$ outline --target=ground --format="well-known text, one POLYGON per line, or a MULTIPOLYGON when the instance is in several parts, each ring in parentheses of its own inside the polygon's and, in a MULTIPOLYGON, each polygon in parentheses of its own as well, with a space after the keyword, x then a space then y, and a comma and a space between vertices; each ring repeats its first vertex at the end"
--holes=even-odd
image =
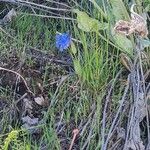
MULTIPOLYGON (((93 18, 92 22, 98 23, 94 19, 100 20, 104 25, 108 24, 111 30, 116 21, 115 18, 126 17, 130 17, 130 5, 127 0, 123 2, 119 0, 109 3, 102 1, 97 3, 100 7, 84 0, 80 1, 56 1, 52 2, 44 1, 33 1, 30 3, 15 4, 1 2, 0 11, 0 84, 0 149, 25 150, 50 150, 66 150, 70 148, 76 150, 94 150, 118 149, 122 150, 124 146, 128 145, 132 149, 136 146, 142 148, 148 147, 150 143, 148 142, 149 136, 149 108, 150 92, 149 88, 150 76, 150 50, 148 46, 148 39, 140 39, 136 34, 126 38, 113 34, 109 34, 107 29, 96 31, 97 28, 92 24, 88 24, 91 18, 93 18), (66 50, 62 51, 56 48, 55 39, 56 34, 70 32, 72 39, 74 45, 70 45, 66 50), (16 14, 4 23, 3 19, 13 7, 16 14), (140 130, 135 137, 139 138, 139 141, 135 139, 129 140, 133 133, 132 130, 140 130), (71 144, 74 135, 74 131, 79 131, 72 145, 71 144), (118 14, 113 14, 114 8, 118 11, 118 14), (73 13, 73 8, 81 10, 73 13), (130 44, 137 45, 131 49, 130 44), (91 25, 93 32, 88 31, 91 25), (87 21, 88 26, 85 26, 86 19, 90 19, 87 21), (134 117, 139 120, 134 123, 134 117), (90 17, 84 15, 85 11, 90 17), (78 20, 81 15, 85 17, 78 20), (134 127, 128 127, 132 123, 134 127), (144 45, 138 47, 139 43, 144 45), (59 9, 66 9, 64 12, 59 9), (119 1, 121 4, 117 7, 119 1), (83 14, 79 11, 83 10, 83 14), (139 53, 135 50, 139 49, 139 53), (106 8, 108 9, 105 13, 106 8)), ((149 6, 147 1, 142 5, 145 9, 149 6)), ((135 1, 141 5, 140 0, 135 1)), ((147 20, 148 28, 149 30, 149 20, 147 20)), ((139 8, 138 12, 143 11, 139 8)))

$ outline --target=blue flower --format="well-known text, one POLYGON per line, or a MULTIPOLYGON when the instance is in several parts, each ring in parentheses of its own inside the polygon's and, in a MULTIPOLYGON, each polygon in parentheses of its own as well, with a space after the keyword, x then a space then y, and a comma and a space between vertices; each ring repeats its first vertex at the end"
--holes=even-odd
POLYGON ((62 52, 70 46, 71 42, 71 37, 69 33, 64 33, 60 34, 56 34, 56 46, 59 50, 60 51, 62 52))

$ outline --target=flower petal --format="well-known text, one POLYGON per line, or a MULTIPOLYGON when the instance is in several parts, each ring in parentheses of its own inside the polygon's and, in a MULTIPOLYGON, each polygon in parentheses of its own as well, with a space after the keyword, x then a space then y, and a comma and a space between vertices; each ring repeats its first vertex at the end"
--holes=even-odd
POLYGON ((63 51, 69 47, 71 43, 71 37, 69 33, 63 33, 61 34, 56 34, 56 46, 59 50, 60 51, 62 52, 63 51))

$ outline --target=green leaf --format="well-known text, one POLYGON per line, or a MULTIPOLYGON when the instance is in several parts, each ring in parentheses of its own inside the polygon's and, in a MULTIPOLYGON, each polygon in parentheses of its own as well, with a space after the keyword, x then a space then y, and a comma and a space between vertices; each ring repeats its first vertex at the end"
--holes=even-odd
POLYGON ((114 40, 117 45, 122 49, 122 51, 131 55, 133 55, 133 45, 131 41, 132 40, 129 40, 126 36, 118 34, 117 33, 114 37, 114 40))
POLYGON ((126 8, 122 0, 109 0, 110 3, 112 7, 112 11, 115 17, 115 19, 116 21, 124 19, 122 20, 129 20, 130 18, 126 8))
POLYGON ((94 5, 95 9, 96 7, 97 9, 103 17, 107 20, 108 17, 107 14, 104 13, 104 12, 96 2, 95 0, 88 0, 94 5))
POLYGON ((80 63, 80 61, 76 59, 74 61, 74 68, 76 73, 80 76, 82 75, 82 71, 80 63))
POLYGON ((71 51, 73 54, 74 56, 77 52, 77 50, 74 43, 72 41, 71 46, 71 51))
POLYGON ((150 47, 150 40, 142 39, 141 38, 141 42, 143 49, 147 47, 150 47))
POLYGON ((146 12, 149 12, 150 10, 150 4, 148 4, 145 9, 146 12))
POLYGON ((97 20, 90 17, 89 17, 87 13, 80 11, 77 9, 74 10, 74 11, 77 15, 78 28, 80 28, 82 30, 86 32, 97 32, 97 31, 106 29, 108 26, 108 24, 106 23, 101 23, 97 20))

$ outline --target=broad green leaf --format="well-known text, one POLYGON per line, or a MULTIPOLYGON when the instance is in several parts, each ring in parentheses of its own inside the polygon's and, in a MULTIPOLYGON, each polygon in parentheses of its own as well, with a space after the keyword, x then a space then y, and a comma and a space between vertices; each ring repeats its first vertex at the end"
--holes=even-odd
MULTIPOLYGON (((118 20, 122 20, 129 21, 130 19, 130 17, 123 1, 124 0, 109 0, 110 3, 112 7, 112 12, 115 17, 115 22, 120 21, 118 20)), ((114 36, 113 37, 116 47, 118 45, 121 49, 122 51, 127 53, 131 55, 133 55, 133 41, 132 37, 131 40, 126 37, 126 36, 118 34, 115 33, 115 37, 114 34, 110 34, 114 36)), ((111 28, 115 28, 114 27, 113 23, 111 26, 110 24, 111 28)))
POLYGON ((107 17, 108 17, 100 7, 96 2, 95 0, 88 0, 94 5, 95 9, 96 7, 97 9, 104 18, 107 19, 107 17))
POLYGON ((129 40, 126 36, 118 34, 117 33, 114 37, 114 40, 117 45, 122 49, 122 51, 131 55, 133 55, 133 45, 131 41, 132 40, 129 40))
POLYGON ((80 28, 82 30, 86 32, 97 32, 97 31, 106 29, 108 26, 108 24, 106 23, 101 23, 97 20, 90 17, 89 17, 87 13, 80 11, 77 9, 74 10, 74 11, 77 15, 78 28, 80 28))
POLYGON ((126 8, 122 0, 109 0, 110 3, 112 7, 112 11, 115 17, 115 19, 116 21, 124 19, 122 20, 129 20, 130 18, 126 8))

